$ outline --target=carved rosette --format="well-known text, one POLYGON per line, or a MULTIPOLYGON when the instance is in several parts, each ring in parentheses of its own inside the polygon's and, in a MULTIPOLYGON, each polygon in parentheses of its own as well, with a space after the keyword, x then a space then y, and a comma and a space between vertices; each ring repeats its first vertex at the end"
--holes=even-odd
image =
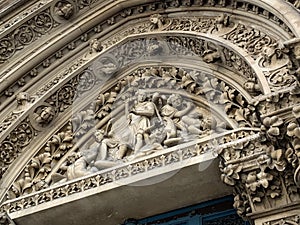
POLYGON ((9 136, 8 136, 1 142, 0 147, 0 163, 1 167, 0 176, 1 177, 8 168, 8 167, 12 162, 14 160, 22 153, 24 148, 30 144, 30 143, 33 139, 35 135, 35 130, 32 126, 29 121, 29 119, 26 119, 21 123, 11 132, 9 136))
POLYGON ((18 51, 28 45, 32 43, 41 36, 45 34, 51 30, 57 23, 53 19, 48 8, 47 10, 41 12, 25 23, 12 32, 10 33, 0 40, 0 65, 6 61, 14 55, 18 51))

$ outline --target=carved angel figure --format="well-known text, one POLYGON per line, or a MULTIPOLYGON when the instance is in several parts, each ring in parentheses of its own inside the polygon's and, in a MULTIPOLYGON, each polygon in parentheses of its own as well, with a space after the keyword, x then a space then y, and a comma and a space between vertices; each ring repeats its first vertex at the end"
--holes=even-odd
POLYGON ((193 134, 202 134, 202 130, 200 130, 201 122, 203 115, 198 112, 191 102, 185 102, 179 94, 172 94, 168 99, 167 104, 161 108, 161 113, 166 123, 167 135, 167 139, 174 138, 177 136, 177 129, 178 129, 184 132, 189 132, 193 134))

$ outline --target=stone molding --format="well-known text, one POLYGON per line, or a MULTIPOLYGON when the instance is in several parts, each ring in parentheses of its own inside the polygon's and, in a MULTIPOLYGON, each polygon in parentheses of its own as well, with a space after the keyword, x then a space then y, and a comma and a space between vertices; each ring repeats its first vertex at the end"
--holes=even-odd
MULTIPOLYGON (((96 34, 98 32, 105 33, 104 29, 107 25, 113 25, 117 23, 116 19, 112 19, 113 23, 108 22, 110 21, 104 21, 103 24, 99 24, 94 27, 94 29, 90 29, 87 33, 81 35, 74 41, 69 42, 67 46, 65 46, 57 52, 52 54, 50 58, 49 57, 39 64, 38 68, 36 67, 31 69, 24 77, 19 80, 23 80, 22 85, 18 86, 21 87, 25 85, 30 77, 34 77, 40 74, 40 69, 46 69, 56 60, 58 60, 65 55, 67 51, 73 50, 77 47, 79 42, 84 43, 92 38, 91 35, 95 35, 95 33, 91 34, 92 30, 97 30, 96 34)), ((130 10, 126 9, 119 15, 112 16, 114 18, 121 18, 123 19, 132 16, 135 11, 140 13, 147 12, 147 10, 158 10, 164 8, 158 5, 158 3, 151 6, 151 4, 149 5, 150 9, 148 9, 148 6, 139 7, 131 9, 130 10), (123 13, 126 12, 132 12, 128 15, 123 13), (150 7, 154 7, 153 9, 150 7)), ((6 92, 8 97, 12 96, 17 85, 19 84, 14 84, 15 88, 11 86, 6 92)), ((242 5, 245 3, 237 3, 237 8, 241 7, 242 11, 248 7, 250 7, 249 10, 252 11, 250 5, 242 5)), ((174 6, 172 2, 168 3, 168 7, 176 7, 176 3, 174 6)), ((213 7, 218 7, 218 4, 213 4, 209 7, 215 6, 213 7)), ((11 72, 7 71, 2 74, 7 74, 7 76, 11 72)), ((198 3, 201 5, 204 3, 198 3)), ((280 21, 277 18, 276 21, 280 21)), ((269 17, 272 18, 272 16, 269 17)), ((19 64, 22 62, 18 63, 19 64)))
MULTIPOLYGON (((218 68, 223 71, 221 75, 215 73, 214 78, 199 82, 196 75, 178 68, 168 71, 162 66, 159 70, 154 66, 145 70, 150 74, 161 75, 163 69, 175 77, 166 79, 195 97, 212 96, 210 100, 216 105, 223 105, 232 129, 228 144, 216 139, 220 147, 216 148, 220 159, 221 180, 234 188, 235 198, 234 206, 243 218, 254 218, 262 211, 271 213, 275 210, 299 202, 300 175, 299 144, 299 77, 300 51, 298 34, 293 25, 285 23, 286 18, 279 18, 275 12, 278 5, 289 5, 278 0, 273 8, 265 2, 259 7, 251 1, 205 1, 173 0, 164 2, 150 2, 144 5, 126 8, 122 6, 120 11, 96 25, 88 25, 72 40, 68 40, 67 46, 52 55, 53 61, 48 58, 40 63, 42 70, 34 68, 21 74, 25 79, 18 79, 11 93, 5 88, 4 96, 12 96, 16 91, 16 104, 10 104, 11 99, 5 102, 10 105, 0 125, 0 139, 1 175, 12 175, 6 191, 13 193, 10 200, 3 203, 2 210, 11 213, 24 210, 57 199, 105 185, 119 179, 126 179, 132 175, 132 168, 141 173, 150 171, 152 166, 162 168, 168 164, 168 158, 175 154, 181 164, 189 165, 184 159, 199 157, 205 152, 199 143, 190 148, 173 148, 147 157, 147 163, 138 160, 73 181, 67 181, 65 185, 49 187, 50 177, 62 167, 68 155, 77 150, 72 141, 77 134, 72 129, 79 130, 83 135, 89 130, 80 130, 84 121, 79 118, 89 118, 90 111, 84 108, 83 102, 76 118, 72 121, 61 121, 71 107, 75 96, 85 96, 98 83, 109 81, 104 90, 96 96, 98 104, 95 111, 98 118, 97 129, 106 125, 119 89, 133 77, 142 76, 140 80, 146 79, 141 72, 145 64, 128 76, 122 75, 123 66, 133 67, 136 62, 142 63, 146 60, 155 62, 157 56, 165 59, 169 56, 174 57, 195 57, 201 60, 204 69, 211 68, 218 68), (258 27, 253 28, 243 21, 237 22, 240 17, 225 13, 220 13, 214 17, 177 17, 177 9, 213 9, 217 11, 223 6, 242 12, 247 12, 265 19, 269 18, 287 36, 279 38, 258 27), (43 173, 43 178, 39 177, 41 170, 47 168, 42 165, 34 176, 37 180, 24 183, 17 192, 12 185, 20 184, 28 178, 26 169, 31 162, 22 162, 14 175, 11 165, 24 158, 33 141, 42 137, 47 142, 30 151, 32 161, 44 163, 44 155, 49 158, 44 149, 50 146, 58 149, 63 145, 66 151, 57 156, 55 167, 43 173), (55 71, 49 73, 48 81, 38 89, 20 92, 18 87, 24 87, 40 77, 42 71, 50 70, 57 59, 64 60, 64 54, 74 54, 77 53, 70 64, 65 63, 55 71), (46 139, 43 132, 58 121, 61 126, 46 139), (122 21, 132 23, 112 35, 107 34, 122 21), (133 24, 131 18, 149 16, 150 12, 168 12, 164 14, 153 14, 148 18, 133 24), (114 83, 104 77, 116 75, 120 80, 114 83), (97 71, 90 69, 97 61, 101 64, 97 71), (216 91, 211 90, 220 84, 222 87, 216 97, 216 91), (227 78, 224 72, 234 73, 236 77, 227 78), (240 130, 246 136, 237 141, 240 130), (86 84, 81 84, 81 79, 90 81, 86 84), (47 119, 40 115, 47 113, 47 119), (16 173, 22 173, 17 178, 16 173), (104 64, 112 65, 107 68, 104 64)), ((55 25, 57 29, 69 19, 80 20, 81 16, 90 14, 87 6, 96 5, 100 2, 81 0, 77 6, 70 1, 43 2, 29 10, 30 16, 23 14, 26 18, 17 19, 2 30, 6 36, 2 38, 2 46, 9 42, 12 55, 15 51, 11 47, 17 46, 21 49, 36 37, 52 35, 50 31, 55 25), (9 29, 17 26, 24 19, 24 23, 11 33, 9 29), (47 23, 48 29, 39 28, 47 23), (29 35, 22 35, 23 31, 27 31, 29 35), (40 18, 48 19, 41 23, 40 18), (11 43, 14 38, 18 43, 11 43)), ((299 223, 298 219, 291 219, 266 222, 264 225, 299 223)), ((8 70, 1 75, 3 79, 15 71, 8 70)), ((144 86, 148 88, 153 88, 150 77, 144 86)), ((83 142, 89 138, 78 135, 78 139, 83 142)), ((290 2, 297 8, 298 1, 290 2)), ((13 87, 8 81, 3 85, 13 87)), ((20 68, 27 63, 20 62, 20 68)), ((6 64, 12 66, 16 61, 6 64)), ((295 19, 290 23, 295 24, 295 19)))
POLYGON ((293 215, 295 216, 291 216, 280 219, 270 221, 262 223, 264 224, 262 225, 299 225, 300 223, 299 219, 299 215, 293 215))
MULTIPOLYGON (((52 81, 48 84, 47 84, 45 88, 42 88, 37 92, 33 94, 34 98, 38 99, 38 97, 44 95, 45 91, 52 87, 53 85, 55 86, 62 85, 58 83, 60 79, 64 80, 64 77, 68 75, 68 72, 72 74, 73 70, 75 71, 83 65, 87 65, 88 61, 95 59, 98 55, 108 52, 109 50, 108 44, 115 44, 115 43, 119 44, 123 42, 118 42, 119 39, 114 40, 113 38, 114 41, 107 43, 103 42, 107 49, 103 50, 99 53, 95 53, 86 55, 87 53, 84 54, 82 58, 77 60, 74 64, 70 66, 62 72, 52 81)), ((2 127, 2 131, 8 128, 10 124, 14 123, 12 122, 16 120, 17 120, 19 115, 24 115, 22 114, 13 112, 7 119, 5 119, 2 127)), ((215 50, 209 50, 213 52, 202 56, 204 60, 210 60, 211 55, 215 50)), ((213 24, 218 20, 214 19, 216 20, 209 20, 205 23, 212 24, 213 24)), ((154 31, 161 30, 170 29, 167 27, 162 29, 160 28, 154 28, 154 31)), ((249 76, 250 77, 246 78, 251 80, 251 83, 255 83, 252 79, 253 75, 249 74, 249 76)), ((184 19, 183 21, 176 21, 175 19, 174 23, 184 23, 184 19)), ((145 32, 144 28, 140 29, 137 30, 140 32, 145 32)), ((229 38, 232 31, 231 31, 230 31, 228 36, 229 38)), ((220 56, 219 55, 215 62, 217 62, 220 56)), ((165 33, 162 32, 163 35, 168 35, 168 33, 163 34, 165 33)), ((238 28, 233 27, 233 31, 238 28)), ((123 32, 127 34, 130 30, 128 31, 123 32)), ((137 27, 139 28, 143 25, 139 25, 137 27)), ((172 28, 176 30, 176 26, 172 28)), ((189 48, 189 45, 184 48, 189 48)), ((187 29, 191 30, 193 27, 187 29)), ((173 21, 169 24, 172 25, 173 21)), ((212 60, 216 60, 213 57, 212 60)), ((247 68, 245 72, 248 70, 247 68)), ((247 64, 249 63, 244 63, 247 64)))
MULTIPOLYGON (((215 157, 213 152, 215 151, 214 146, 218 145, 219 150, 232 145, 236 145, 237 140, 232 140, 231 137, 233 134, 237 136, 238 144, 259 138, 259 134, 254 132, 250 129, 243 128, 231 131, 226 134, 216 135, 202 139, 204 140, 195 141, 171 148, 133 161, 129 163, 109 169, 104 170, 89 176, 79 179, 70 181, 64 184, 52 187, 12 200, 3 203, 1 209, 11 214, 12 213, 28 209, 32 207, 36 207, 56 199, 62 199, 66 197, 80 193, 88 192, 92 189, 99 189, 99 187, 113 183, 118 185, 122 185, 122 178, 126 184, 126 179, 134 179, 135 175, 139 179, 145 177, 141 174, 151 173, 157 170, 160 170, 170 171, 179 169, 193 164, 212 159, 215 157)), ((161 171, 160 171, 156 174, 161 174, 161 171)))

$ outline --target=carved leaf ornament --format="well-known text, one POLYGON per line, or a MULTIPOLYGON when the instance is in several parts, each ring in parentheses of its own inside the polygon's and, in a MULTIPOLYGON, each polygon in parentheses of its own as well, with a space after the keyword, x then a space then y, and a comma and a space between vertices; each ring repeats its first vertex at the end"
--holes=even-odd
MULTIPOLYGON (((299 106, 292 105, 298 103, 296 60, 290 58, 292 50, 283 45, 275 38, 252 26, 247 26, 225 14, 212 18, 175 18, 153 13, 146 25, 139 24, 122 32, 133 35, 149 32, 149 38, 142 37, 135 41, 123 42, 116 51, 108 51, 110 44, 121 42, 122 35, 118 34, 102 43, 96 39, 90 43, 89 51, 49 83, 35 92, 37 99, 51 92, 43 104, 32 110, 37 115, 33 124, 31 116, 24 120, 0 143, 0 162, 2 167, 1 176, 13 161, 31 142, 38 132, 46 128, 67 112, 77 98, 82 97, 100 83, 106 81, 124 66, 155 57, 173 56, 197 57, 210 66, 224 68, 241 76, 234 86, 217 76, 209 76, 205 72, 176 66, 142 66, 132 72, 119 76, 114 85, 107 85, 89 104, 85 104, 71 119, 68 124, 55 133, 28 163, 9 191, 8 198, 24 197, 23 207, 28 207, 77 193, 121 179, 196 157, 217 147, 220 160, 221 179, 225 183, 235 187, 235 201, 234 205, 242 216, 285 203, 292 203, 299 199, 300 173, 300 147, 299 106), (58 90, 52 91, 56 85, 91 59, 107 49, 110 60, 103 60, 97 70, 89 68, 66 82, 58 90), (235 46, 246 54, 248 58, 219 43, 204 38, 182 35, 182 31, 203 33, 207 36, 213 35, 235 46), (213 110, 208 110, 203 107, 208 102, 213 105, 213 110), (226 119, 215 112, 216 108, 226 114, 226 119), (209 142, 202 141, 213 135, 217 135, 213 141, 209 142), (239 93, 237 86, 242 84, 244 92, 239 93), (255 74, 258 70, 265 80, 255 74), (162 36, 156 37, 155 32, 161 32, 162 36), (41 191, 38 196, 32 195, 37 191, 41 191), (222 132, 229 132, 221 138, 222 132), (75 140, 84 143, 76 145, 75 140), (269 95, 266 99, 264 95, 266 91, 269 95), (182 149, 173 150, 180 145, 182 149), (261 83, 269 85, 265 88, 261 83)), ((0 40, 0 63, 4 63, 20 50, 49 32, 58 24, 52 17, 52 13, 46 8, 0 40)), ((292 33, 281 20, 258 6, 243 2, 229 1, 197 1, 199 5, 213 6, 220 5, 242 8, 281 23, 282 29, 292 33)), ((80 0, 76 6, 70 1, 59 1, 54 6, 56 15, 64 20, 72 19, 76 12, 97 2, 96 0, 80 0)), ((189 6, 193 5, 194 1, 174 1, 140 6, 136 9, 141 13, 150 9, 189 6)), ((4 132, 24 112, 34 103, 29 101, 18 105, 18 112, 12 114, 0 130, 4 132)), ((119 16, 125 18, 135 14, 135 9, 123 9, 119 16)), ((110 26, 118 23, 118 16, 113 16, 105 21, 105 25, 110 26)), ((265 224, 296 224, 297 221, 284 220, 265 224)), ((45 68, 51 67, 52 60, 46 58, 41 65, 45 68)), ((6 206, 12 211, 21 209, 13 202, 6 206)), ((68 51, 76 49, 76 41, 67 44, 68 51)), ((98 33, 102 32, 103 24, 98 25, 91 30, 98 33)), ((17 82, 20 87, 26 85, 26 79, 22 78, 17 82)), ((82 33, 80 40, 86 42, 90 36, 82 33)), ((37 69, 32 69, 31 74, 32 78, 38 75, 37 69)), ((61 50, 55 54, 58 59, 64 56, 61 50)), ((7 89, 6 96, 12 96, 14 91, 7 89)))

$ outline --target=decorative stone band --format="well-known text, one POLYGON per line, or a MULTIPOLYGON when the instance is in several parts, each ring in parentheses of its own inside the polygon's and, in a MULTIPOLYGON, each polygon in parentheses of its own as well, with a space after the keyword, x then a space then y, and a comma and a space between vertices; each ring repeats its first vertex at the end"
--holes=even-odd
POLYGON ((26 214, 26 210, 37 211, 52 207, 61 200, 66 201, 71 201, 100 192, 128 184, 173 171, 216 158, 216 151, 236 144, 258 139, 260 135, 257 130, 248 128, 240 128, 238 129, 218 134, 209 135, 201 139, 175 146, 163 151, 160 151, 151 155, 142 157, 130 162, 109 169, 103 170, 95 174, 78 179, 72 180, 61 185, 54 186, 32 194, 4 202, 1 207, 1 211, 9 213, 14 219, 20 214, 26 214))
POLYGON ((280 219, 270 221, 262 223, 264 224, 262 225, 299 225, 300 223, 300 215, 296 215, 288 217, 287 217, 280 219))
MULTIPOLYGON (((19 25, 20 23, 25 21, 34 14, 38 12, 42 8, 46 5, 52 1, 50 0, 41 0, 31 6, 27 9, 21 12, 23 13, 19 14, 8 21, 4 24, 0 26, 0 35, 2 35, 2 34, 15 26, 19 25)), ((3 10, 0 10, 0 13, 3 13, 3 10)))
MULTIPOLYGON (((140 23, 126 30, 119 33, 106 41, 103 42, 103 46, 107 49, 119 43, 124 43, 124 40, 129 36, 133 34, 137 34, 146 33, 150 31, 155 31, 156 32, 162 30, 170 31, 171 30, 186 30, 192 32, 202 32, 206 33, 213 32, 212 29, 218 18, 210 18, 201 22, 207 24, 199 29, 197 19, 185 18, 182 19, 174 19, 170 20, 166 27, 162 29, 150 29, 152 23, 140 23), (182 28, 185 23, 191 20, 191 24, 189 26, 182 28)), ((265 81, 260 81, 263 88, 266 93, 270 92, 268 83, 265 79, 263 74, 256 67, 255 71, 252 71, 249 66, 254 63, 250 56, 249 59, 245 58, 243 64, 244 66, 241 67, 228 60, 226 60, 222 63, 227 64, 232 64, 233 67, 238 67, 241 71, 243 68, 243 73, 241 73, 246 75, 248 79, 252 79, 251 74, 255 73, 265 81)), ((54 80, 41 89, 42 90, 48 89, 53 86, 53 84, 57 84, 60 82, 60 78, 64 76, 69 74, 72 70, 72 68, 80 66, 82 59, 79 59, 75 64, 70 66, 66 71, 63 71, 63 75, 60 74, 54 78, 54 80)), ((231 31, 225 35, 228 38, 224 38, 229 41, 227 42, 232 44, 233 38, 231 33, 237 33, 236 29, 243 29, 239 31, 247 33, 251 33, 249 30, 250 28, 245 29, 245 25, 238 24, 234 28, 230 28, 231 31)), ((8 121, 10 124, 18 118, 15 113, 11 113, 2 123, 0 126, 0 133, 9 127, 8 121)), ((235 55, 235 61, 239 61, 241 56, 230 51, 228 52, 235 55)), ((275 41, 270 37, 268 37, 264 34, 260 34, 270 41, 269 45, 275 41)), ((208 58, 213 56, 214 52, 213 54, 205 54, 203 59, 208 60, 208 58)), ((210 40, 210 35, 206 36, 208 35, 201 34, 201 39, 209 38, 207 39, 210 40)), ((249 51, 245 48, 245 53, 242 57, 248 55, 249 51)), ((218 42, 222 42, 222 38, 218 37, 217 40, 218 42)), ((189 49, 190 46, 182 46, 182 48, 189 49)), ((269 82, 270 86, 274 85, 271 80, 269 82)), ((254 99, 253 102, 260 101, 260 99, 254 99)), ((280 87, 281 87, 287 84, 282 83, 280 87)), ((253 39, 252 41, 255 42, 259 40, 253 39)), ((221 47, 218 51, 224 50, 221 47)), ((186 39, 181 39, 181 41, 186 41, 186 39)), ((177 33, 183 33, 178 31, 177 31, 177 33)), ((237 51, 234 48, 233 51, 237 51)), ((261 38, 260 35, 257 37, 261 38)), ((289 79, 283 79, 286 80, 291 80, 289 79)), ((251 46, 253 44, 248 44, 251 46)), ((292 79, 292 75, 290 78, 292 79)))
MULTIPOLYGON (((157 34, 153 33, 148 34, 130 35, 111 46, 107 46, 105 49, 98 53, 85 53, 74 62, 62 71, 53 79, 40 88, 38 91, 32 94, 35 98, 35 102, 30 106, 33 107, 44 96, 48 93, 53 91, 66 82, 78 74, 83 69, 89 66, 93 61, 99 57, 105 58, 108 54, 113 54, 116 48, 120 56, 128 54, 123 48, 130 49, 133 47, 129 44, 135 42, 139 44, 135 49, 141 52, 147 52, 147 45, 142 44, 148 41, 148 42, 153 38, 157 37, 157 34)), ((239 73, 247 79, 255 76, 259 77, 265 92, 270 92, 268 85, 261 71, 257 68, 250 68, 254 61, 247 53, 237 49, 234 45, 219 38, 214 38, 209 35, 203 34, 196 36, 196 34, 187 34, 183 32, 172 32, 172 36, 167 32, 161 32, 160 37, 164 43, 172 43, 172 37, 176 38, 182 46, 179 47, 185 51, 192 52, 197 57, 204 59, 206 57, 197 52, 193 52, 192 46, 186 46, 182 43, 196 42, 201 49, 205 44, 212 45, 217 42, 220 46, 220 51, 229 52, 232 57, 234 55, 243 66, 242 69, 235 65, 236 61, 231 62, 229 58, 224 56, 224 60, 223 64, 229 64, 232 69, 239 73)), ((8 115, 12 119, 7 118, 4 120, 9 120, 11 124, 4 128, 0 126, 0 134, 4 131, 8 133, 18 124, 12 123, 24 116, 29 112, 23 112, 22 114, 16 115, 8 115)), ((138 54, 133 57, 120 57, 119 61, 120 67, 146 59, 143 54, 138 54)), ((186 52, 175 52, 177 51, 170 46, 168 50, 170 51, 174 51, 173 55, 184 55, 186 52)), ((171 53, 166 50, 163 55, 171 55, 171 53)), ((0 140, 3 140, 6 135, 4 133, 0 140)), ((152 56, 146 56, 150 59, 152 56)), ((31 108, 25 108, 28 110, 31 108)))
MULTIPOLYGON (((63 55, 75 48, 82 48, 78 47, 85 43, 88 39, 92 39, 98 36, 98 32, 105 33, 105 28, 108 24, 110 26, 116 23, 121 21, 128 16, 132 16, 136 14, 140 14, 144 12, 151 11, 162 8, 179 7, 175 5, 180 3, 180 1, 170 1, 167 3, 163 2, 159 3, 158 2, 145 4, 136 7, 126 8, 123 11, 113 15, 106 21, 102 21, 102 23, 97 25, 92 29, 74 39, 69 43, 65 45, 56 52, 42 62, 41 62, 30 71, 24 75, 17 72, 24 84, 29 82, 32 78, 38 75, 41 76, 41 70, 48 68, 52 62, 56 61, 59 58, 63 57, 63 55), (93 33, 93 30, 98 31, 93 33), (82 44, 77 44, 80 42, 82 44)), ((232 6, 243 13, 247 11, 254 13, 264 18, 268 18, 283 27, 288 28, 286 24, 273 14, 266 9, 261 8, 262 6, 257 6, 253 3, 251 4, 243 2, 238 2, 234 0, 230 1, 223 1, 217 2, 212 6, 211 3, 202 1, 197 3, 192 1, 187 1, 188 3, 181 2, 182 6, 194 6, 196 7, 203 6, 205 11, 205 6, 212 7, 222 7, 227 6, 231 11, 232 6)), ((16 66, 12 66, 13 70, 9 69, 2 73, 0 77, 5 75, 6 79, 7 78, 11 77, 11 74, 16 75, 16 69, 23 64, 28 62, 32 63, 32 59, 28 59, 35 54, 31 54, 26 56, 18 62, 16 62, 16 66)), ((7 89, 5 92, 7 97, 12 97, 16 89, 16 88, 20 88, 16 82, 10 88, 6 87, 7 89)), ((80 8, 88 6, 85 4, 96 4, 100 1, 86 1, 82 0, 77 2, 79 10, 80 8)), ((6 40, 4 46, 4 50, 6 47, 10 43, 6 40)), ((5 83, 10 84, 6 81, 1 84, 7 86, 5 83)), ((254 41, 253 37, 245 40, 249 40, 254 41)), ((104 1, 107 5, 110 1, 104 1)), ((256 44, 256 49, 260 44, 256 44)), ((53 44, 48 43, 50 47, 53 44)), ((66 32, 71 34, 71 31, 66 32)), ((44 51, 43 48, 39 50, 44 51)), ((9 52, 5 50, 4 53, 9 52)), ((290 21, 288 18, 286 21, 290 21)), ((122 25, 118 26, 122 28, 122 25)), ((25 70, 19 70, 23 72, 25 70)), ((249 32, 250 35, 252 32, 249 32)), ((37 50, 34 51, 37 53, 37 50)), ((102 5, 103 1, 101 1, 102 5)))

